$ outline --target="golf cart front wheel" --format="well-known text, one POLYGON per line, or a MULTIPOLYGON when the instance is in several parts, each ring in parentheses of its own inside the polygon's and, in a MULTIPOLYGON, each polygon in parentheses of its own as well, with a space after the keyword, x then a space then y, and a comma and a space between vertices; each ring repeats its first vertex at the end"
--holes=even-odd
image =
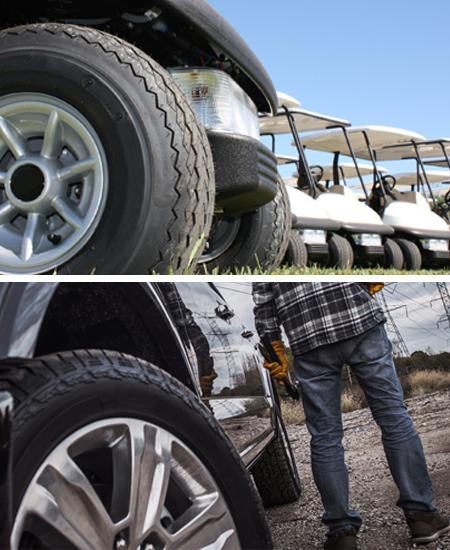
POLYGON ((402 270, 405 262, 405 258, 402 249, 397 242, 391 239, 387 239, 384 245, 385 257, 384 267, 389 269, 402 270))
POLYGON ((11 550, 38 548, 89 548, 93 549, 142 548, 271 548, 271 541, 261 504, 250 477, 234 448, 210 413, 186 387, 153 365, 126 355, 98 350, 61 353, 8 366, 0 366, 2 385, 13 395, 15 403, 14 434, 14 505, 11 550))
POLYGON ((396 239, 396 243, 398 244, 402 251, 404 256, 404 266, 407 270, 412 271, 417 271, 422 268, 423 260, 421 252, 419 247, 413 242, 406 239, 396 239))
POLYGON ((305 243, 300 233, 296 230, 292 230, 289 241, 287 250, 283 261, 283 265, 290 267, 295 267, 303 269, 307 266, 308 262, 308 251, 305 243))
POLYGON ((329 241, 329 267, 346 270, 353 269, 355 258, 353 248, 347 239, 337 234, 333 234, 329 241))
POLYGON ((265 271, 270 271, 280 266, 285 255, 288 244, 291 227, 291 216, 289 199, 284 185, 279 183, 277 195, 273 201, 261 207, 257 211, 235 218, 219 214, 214 219, 206 250, 199 260, 199 272, 205 271, 210 272, 217 270, 221 272, 242 268, 248 268, 252 270, 261 269, 265 271))
POLYGON ((195 262, 203 247, 211 225, 214 203, 214 170, 209 142, 187 101, 170 75, 142 51, 116 37, 90 28, 53 23, 43 23, 2 30, 0 37, 0 272, 22 274, 57 272, 61 274, 137 274, 182 272, 195 262))

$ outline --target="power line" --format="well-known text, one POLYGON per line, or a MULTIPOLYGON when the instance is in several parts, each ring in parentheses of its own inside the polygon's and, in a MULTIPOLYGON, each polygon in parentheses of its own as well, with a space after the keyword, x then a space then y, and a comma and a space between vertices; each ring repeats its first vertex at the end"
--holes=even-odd
POLYGON ((384 310, 387 319, 386 328, 388 335, 390 335, 390 339, 393 347, 393 353, 394 357, 408 357, 411 355, 409 351, 405 341, 395 321, 391 310, 388 306, 385 294, 386 293, 382 292, 378 295, 380 298, 381 304, 384 310))

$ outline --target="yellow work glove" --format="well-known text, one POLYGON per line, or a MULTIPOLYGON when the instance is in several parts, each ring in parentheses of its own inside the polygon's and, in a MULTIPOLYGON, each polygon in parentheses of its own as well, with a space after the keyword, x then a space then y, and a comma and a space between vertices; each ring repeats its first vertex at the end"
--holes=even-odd
POLYGON ((286 353, 284 345, 282 341, 277 340, 277 341, 272 342, 272 346, 278 357, 281 362, 271 363, 267 361, 264 362, 264 367, 269 370, 272 377, 278 381, 282 381, 288 377, 289 367, 289 362, 286 353))
POLYGON ((373 296, 374 295, 380 292, 385 288, 385 284, 383 283, 367 283, 369 293, 373 296))

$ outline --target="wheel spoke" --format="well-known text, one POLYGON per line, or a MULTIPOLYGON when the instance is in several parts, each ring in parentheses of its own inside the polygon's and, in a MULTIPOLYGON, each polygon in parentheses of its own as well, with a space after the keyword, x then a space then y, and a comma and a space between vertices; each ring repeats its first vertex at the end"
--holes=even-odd
POLYGON ((114 536, 113 525, 104 507, 97 494, 83 473, 68 455, 64 455, 61 466, 47 466, 39 478, 38 483, 34 486, 33 493, 28 502, 28 512, 37 515, 55 529, 65 538, 78 548, 96 549, 101 548, 112 548, 114 536))
POLYGON ((53 111, 50 116, 48 122, 44 137, 44 141, 42 146, 41 155, 50 158, 54 158, 58 156, 61 150, 62 146, 62 128, 60 119, 57 111, 53 111))
POLYGON ((12 124, 8 120, 3 117, 0 117, 0 138, 8 147, 15 158, 18 159, 23 156, 27 154, 27 145, 25 140, 12 124))
POLYGON ((139 544, 155 525, 159 525, 165 503, 171 468, 170 464, 172 439, 167 433, 148 426, 140 429, 134 428, 131 433, 132 449, 132 473, 130 493, 130 515, 133 519, 133 528, 132 540, 139 544))
POLYGON ((58 197, 53 200, 52 204, 57 213, 70 225, 77 230, 81 228, 83 221, 73 207, 61 198, 58 197))
POLYGON ((4 185, 6 181, 6 173, 2 172, 0 172, 0 185, 4 185))
POLYGON ((223 500, 218 493, 212 493, 196 498, 191 507, 174 523, 173 528, 176 529, 178 525, 183 526, 170 538, 174 549, 178 548, 180 549, 188 547, 195 548, 228 548, 230 542, 236 535, 234 529, 230 529, 230 521, 227 508, 223 500), (220 542, 221 540, 222 544, 216 544, 220 542))
POLYGON ((15 209, 11 203, 10 202, 6 202, 1 205, 0 206, 0 225, 1 225, 10 221, 12 215, 15 211, 15 209))
POLYGON ((95 169, 96 163, 95 159, 91 157, 77 162, 65 167, 58 171, 58 177, 61 182, 68 183, 74 183, 80 178, 87 175, 95 169))
POLYGON ((41 214, 35 213, 30 213, 28 216, 27 222, 22 242, 22 246, 20 258, 24 261, 29 261, 33 255, 37 247, 45 229, 45 218, 41 214))

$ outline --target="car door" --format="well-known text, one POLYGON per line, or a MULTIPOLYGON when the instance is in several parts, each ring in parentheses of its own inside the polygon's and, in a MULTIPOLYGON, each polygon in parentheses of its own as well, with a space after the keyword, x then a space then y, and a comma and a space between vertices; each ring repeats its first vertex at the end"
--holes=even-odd
MULTIPOLYGON (((246 463, 250 463, 273 435, 272 401, 266 378, 262 369, 262 358, 257 350, 254 332, 246 328, 241 318, 226 301, 215 285, 208 283, 161 283, 159 287, 164 296, 173 319, 179 330, 197 374, 202 400, 219 421, 238 450, 246 463)), ((252 308, 251 301, 247 299, 247 308, 252 308)))

